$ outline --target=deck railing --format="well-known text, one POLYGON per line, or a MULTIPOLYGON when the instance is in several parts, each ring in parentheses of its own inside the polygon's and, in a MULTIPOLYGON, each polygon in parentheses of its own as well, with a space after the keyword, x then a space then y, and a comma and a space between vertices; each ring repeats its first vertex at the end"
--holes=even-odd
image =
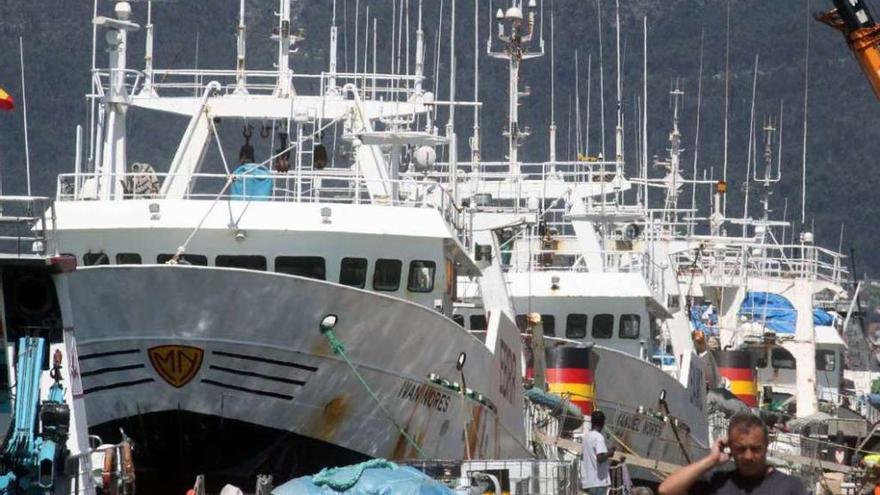
MULTIPOLYGON (((242 90, 251 95, 272 95, 278 87, 279 71, 249 70, 240 73, 236 70, 186 69, 154 69, 147 71, 132 69, 103 69, 95 69, 92 74, 95 90, 94 98, 110 93, 110 87, 114 80, 120 81, 126 98, 149 98, 157 95, 165 97, 183 97, 200 95, 208 81, 217 80, 221 85, 221 94, 232 94, 242 90), (239 75, 243 75, 244 85, 239 85, 239 75)), ((341 95, 343 86, 350 83, 359 87, 364 100, 387 101, 406 100, 415 90, 417 83, 424 80, 424 76, 391 74, 351 73, 340 72, 333 74, 325 72, 317 74, 290 73, 290 79, 299 94, 313 94, 322 96, 335 88, 341 95)))
POLYGON ((674 256, 674 262, 682 273, 687 272, 695 275, 704 274, 728 280, 744 277, 779 278, 802 278, 825 281, 838 285, 844 284, 848 277, 848 271, 845 265, 845 255, 811 244, 774 244, 732 240, 723 244, 719 242, 702 246, 694 260, 695 252, 680 253, 674 256))
MULTIPOLYGON (((601 272, 608 273, 640 273, 656 297, 662 299, 660 295, 665 294, 665 279, 663 275, 664 267, 656 263, 648 252, 633 250, 617 250, 587 251, 579 248, 575 249, 530 249, 524 248, 512 250, 501 249, 501 255, 507 260, 505 268, 509 270, 523 271, 527 270, 540 272, 563 271, 585 272, 596 271, 588 268, 585 260, 586 256, 596 256, 602 263, 601 272)), ((577 243, 577 238, 563 237, 554 240, 568 240, 573 243, 577 243)), ((541 238, 533 238, 530 242, 541 243, 541 238)))
MULTIPOLYGON (((331 169, 284 173, 269 172, 265 175, 200 173, 183 176, 189 180, 189 186, 182 196, 170 197, 161 193, 161 183, 174 174, 160 173, 127 173, 113 179, 122 182, 124 191, 122 200, 170 199, 333 204, 347 204, 436 209, 461 233, 466 230, 468 217, 456 205, 446 187, 436 182, 409 180, 366 179, 353 171, 344 169, 331 169), (374 192, 379 188, 387 193, 379 195, 374 192)), ((69 173, 58 175, 56 201, 92 201, 102 199, 100 189, 107 180, 99 173, 69 173)))
POLYGON ((53 199, 47 197, 29 196, 0 196, 0 252, 20 257, 52 255, 58 252, 55 233, 55 211, 53 199))

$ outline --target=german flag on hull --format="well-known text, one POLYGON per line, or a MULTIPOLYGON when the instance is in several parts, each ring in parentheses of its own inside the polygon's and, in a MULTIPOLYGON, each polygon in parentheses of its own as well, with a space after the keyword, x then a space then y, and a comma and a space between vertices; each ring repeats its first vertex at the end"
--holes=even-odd
POLYGON ((591 349, 587 348, 565 347, 557 347, 550 350, 548 354, 546 375, 549 391, 555 394, 570 398, 571 403, 580 408, 584 414, 590 414, 593 409, 595 394, 593 372, 591 368, 591 349))
POLYGON ((748 351, 738 350, 722 351, 716 355, 720 375, 728 381, 730 391, 746 404, 751 407, 757 407, 757 385, 752 356, 748 351))

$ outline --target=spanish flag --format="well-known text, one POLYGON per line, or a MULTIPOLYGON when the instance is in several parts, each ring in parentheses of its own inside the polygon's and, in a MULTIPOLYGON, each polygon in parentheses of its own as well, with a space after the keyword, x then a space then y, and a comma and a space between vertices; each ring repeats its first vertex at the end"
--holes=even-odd
POLYGON ((0 87, 0 110, 11 110, 15 107, 13 98, 6 92, 0 87))

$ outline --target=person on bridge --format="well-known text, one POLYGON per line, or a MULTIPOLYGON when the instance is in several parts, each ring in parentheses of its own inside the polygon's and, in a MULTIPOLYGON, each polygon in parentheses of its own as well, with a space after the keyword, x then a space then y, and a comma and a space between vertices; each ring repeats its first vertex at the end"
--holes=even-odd
POLYGON ((785 474, 768 465, 766 460, 769 441, 767 427, 760 418, 750 413, 736 414, 729 422, 728 437, 718 439, 707 456, 674 472, 660 484, 658 491, 660 495, 675 495, 689 493, 728 495, 737 495, 743 493, 754 495, 806 495, 807 493, 801 481, 794 477, 785 474), (725 464, 732 458, 735 464, 735 469, 715 469, 725 464), (704 475, 715 470, 706 482, 704 475))

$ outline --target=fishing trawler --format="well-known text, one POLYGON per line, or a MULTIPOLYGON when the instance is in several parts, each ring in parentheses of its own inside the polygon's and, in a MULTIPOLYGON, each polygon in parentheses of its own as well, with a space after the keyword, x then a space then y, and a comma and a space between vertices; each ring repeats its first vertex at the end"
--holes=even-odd
POLYGON ((774 149, 781 149, 781 138, 774 144, 778 121, 765 119, 762 167, 750 159, 746 197, 753 187, 760 193, 761 208, 753 219, 746 209, 742 218, 732 220, 724 212, 727 182, 685 177, 680 168, 681 142, 677 111, 682 92, 676 88, 673 92, 674 114, 668 158, 659 163, 666 170, 663 178, 640 180, 641 186, 663 188, 663 208, 653 212, 645 228, 654 240, 655 252, 671 261, 669 273, 682 311, 668 322, 672 334, 698 351, 711 372, 706 410, 710 415, 711 435, 725 436, 728 416, 750 410, 762 417, 774 433, 768 452, 773 464, 813 483, 830 472, 853 474, 851 463, 859 443, 869 436, 869 422, 843 388, 845 344, 841 336, 853 312, 857 295, 850 292, 844 255, 815 245, 812 233, 804 231, 795 242, 793 223, 772 219, 771 198, 774 186, 781 181, 781 159, 774 149), (695 203, 698 188, 712 187, 711 214, 701 217, 695 203), (691 187, 691 208, 679 206, 679 197, 684 187, 691 187))
POLYGON ((524 436, 519 333, 503 307, 488 306, 487 335, 479 340, 451 320, 457 277, 466 276, 500 288, 503 301, 503 285, 480 275, 490 263, 474 259, 467 220, 443 184, 400 176, 402 151, 415 149, 415 163, 429 168, 436 156, 435 147, 455 146, 451 137, 439 134, 433 124, 438 108, 456 103, 436 101, 423 87, 423 40, 419 26, 416 68, 412 75, 342 73, 336 67, 337 26, 330 27, 329 71, 314 76, 293 72, 290 58, 299 39, 292 23, 291 0, 280 0, 274 37, 279 51, 275 71, 246 69, 244 6, 242 0, 235 70, 162 70, 152 66, 153 27, 150 4, 144 28, 147 47, 143 71, 127 66, 128 41, 140 28, 127 1, 113 1, 113 15, 91 19, 107 44, 108 68, 94 70, 88 159, 83 160, 85 142, 77 141, 75 172, 60 175, 52 211, 34 225, 46 238, 32 245, 37 252, 55 252, 78 265, 52 281, 4 281, 4 319, 10 336, 45 317, 45 308, 29 303, 34 291, 54 291, 52 283, 65 285, 61 305, 68 310, 79 356, 80 395, 88 412, 89 431, 99 434, 123 428, 135 442, 139 484, 144 490, 191 487, 193 473, 207 473, 209 482, 249 484, 256 473, 274 474, 276 482, 323 467, 366 458, 528 458, 524 436), (128 162, 126 120, 131 112, 154 112, 188 121, 170 164, 128 162), (321 139, 335 128, 349 159, 335 167, 321 139), (265 160, 257 161, 252 122, 274 141, 265 160), (243 130, 241 148, 224 141, 229 127, 243 130))
MULTIPOLYGON (((671 184, 668 176, 662 180, 667 184, 665 212, 672 212, 672 217, 655 223, 664 239, 657 247, 672 260, 682 305, 688 309, 673 323, 680 328, 690 327, 691 332, 677 331, 681 335, 696 337, 705 352, 707 338, 715 341, 715 353, 721 364, 720 374, 734 393, 750 407, 759 407, 762 395, 765 403, 784 402, 792 406, 786 417, 804 417, 817 413, 819 400, 840 406, 843 356, 845 345, 841 336, 853 299, 846 287, 848 274, 842 254, 814 245, 812 233, 803 232, 797 243, 785 240, 786 229, 792 235, 792 223, 771 219, 772 188, 782 179, 778 161, 774 164, 773 143, 777 125, 770 119, 764 126, 763 175, 755 164, 749 181, 759 186, 762 207, 759 218, 729 219, 722 212, 723 197, 727 191, 725 182, 684 180, 677 166, 669 172, 678 177, 677 184, 671 184), (713 212, 708 218, 708 232, 700 233, 695 210, 677 209, 674 189, 685 185, 714 187, 713 212), (728 225, 742 229, 740 234, 727 233, 728 225)), ((678 121, 673 124, 673 136, 678 135, 678 121)))
MULTIPOLYGON (((690 347, 679 349, 669 337, 664 324, 677 309, 668 307, 664 268, 652 256, 652 248, 643 235, 644 204, 628 204, 623 198, 633 187, 623 172, 622 129, 618 121, 615 160, 575 161, 556 160, 555 123, 550 126, 550 159, 543 163, 522 163, 517 152, 529 130, 519 122, 521 62, 543 55, 544 45, 535 19, 537 6, 527 8, 515 1, 510 8, 497 14, 502 49, 489 55, 508 61, 510 78, 507 162, 483 161, 484 153, 474 145, 473 161, 441 164, 437 177, 449 177, 454 168, 458 196, 471 207, 474 232, 492 232, 497 236, 503 274, 515 309, 520 330, 528 335, 534 355, 526 376, 540 388, 545 380, 551 392, 562 396, 588 414, 598 408, 606 413, 611 442, 628 455, 681 465, 708 449, 708 421, 704 411, 705 391, 703 364, 690 347)), ((456 309, 457 322, 477 336, 486 335, 486 308, 481 301, 486 295, 477 284, 462 280, 459 291, 465 300, 456 309)), ((633 477, 656 481, 656 473, 633 466, 633 477)), ((480 143, 476 133, 470 143, 480 143)))

